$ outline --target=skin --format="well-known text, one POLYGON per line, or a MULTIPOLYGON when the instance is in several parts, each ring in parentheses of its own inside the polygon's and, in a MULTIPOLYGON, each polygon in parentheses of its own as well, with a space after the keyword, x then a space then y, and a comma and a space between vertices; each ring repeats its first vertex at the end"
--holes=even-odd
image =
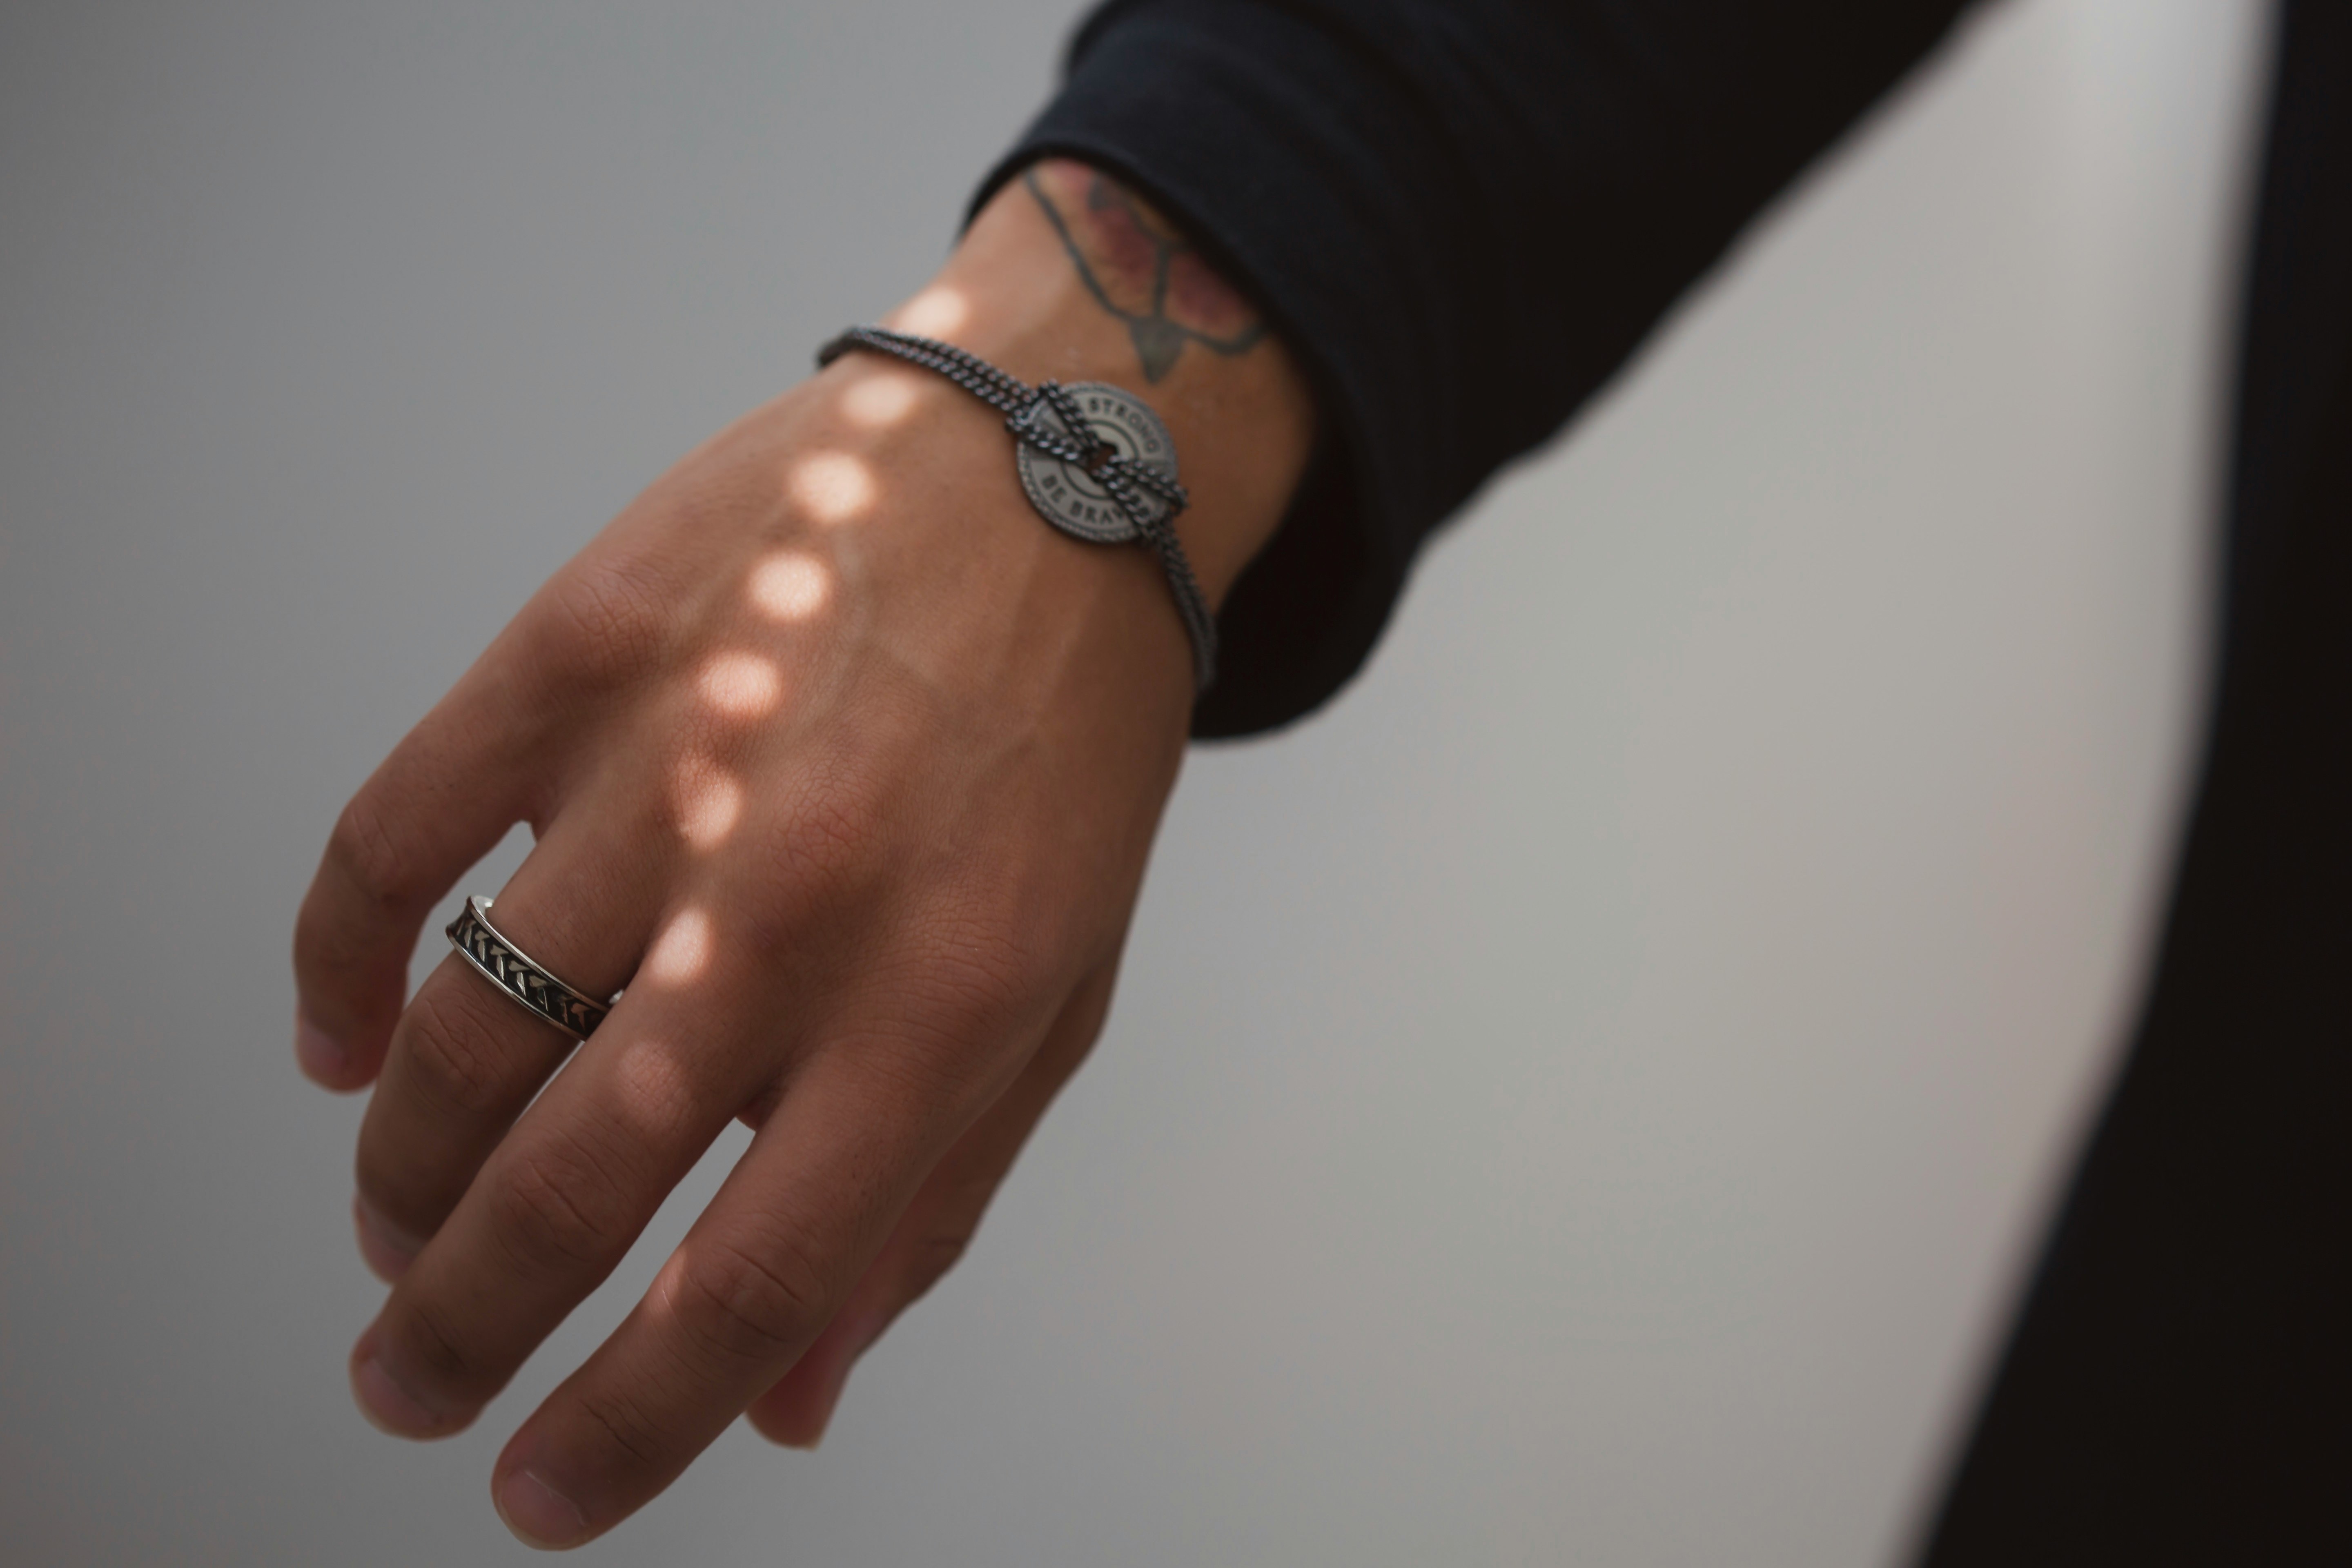
POLYGON ((1255 347, 1265 332, 1250 305, 1232 289, 1181 235, 1119 184, 1079 165, 1048 163, 1028 169, 1023 181, 1052 224, 1074 267, 1101 309, 1126 323, 1146 381, 1156 384, 1166 378, 1193 344, 1221 354, 1240 354, 1255 347))
MULTIPOLYGON (((1098 1034, 1154 831, 1181 763, 1192 694, 1189 648, 1157 563, 1142 549, 1087 546, 1045 526, 1020 493, 1002 417, 936 375, 856 353, 716 436, 642 495, 542 589, 358 793, 340 817, 297 923, 298 1058, 328 1089, 373 1089, 358 1142, 355 1215, 362 1256, 394 1288, 352 1355, 353 1392, 368 1418, 402 1437, 434 1438, 465 1429, 569 1310, 612 1271, 669 1191, 733 1117, 756 1128, 749 1149, 627 1320, 512 1435, 490 1476, 500 1517, 529 1544, 570 1547, 608 1531, 660 1491, 739 1415, 778 1443, 814 1446, 860 1353, 954 1262, 1024 1140, 1098 1034), (517 820, 537 841, 492 914, 506 936, 583 991, 627 994, 582 1048, 446 956, 408 999, 406 966, 425 914, 517 820)), ((1193 503, 1177 527, 1213 604, 1274 532, 1307 459, 1313 410, 1292 359, 1163 217, 1088 168, 1048 162, 992 200, 935 281, 885 322, 960 343, 1025 379, 1105 380, 1144 395, 1172 429, 1193 503)))

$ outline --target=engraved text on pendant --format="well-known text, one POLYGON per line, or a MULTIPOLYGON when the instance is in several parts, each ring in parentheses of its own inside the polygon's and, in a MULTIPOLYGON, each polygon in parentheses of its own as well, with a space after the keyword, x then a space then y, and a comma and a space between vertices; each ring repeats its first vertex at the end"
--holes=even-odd
MULTIPOLYGON (((1021 484, 1035 509, 1057 530, 1090 542, 1119 543, 1138 537, 1135 523, 1105 487, 1081 467, 1043 452, 1024 441, 1015 441, 1021 484)), ((1176 479, 1177 466, 1172 440, 1164 424, 1144 402, 1123 391, 1102 383, 1070 383, 1066 387, 1090 425, 1092 442, 1108 445, 1118 456, 1176 479)), ((1023 420, 1058 436, 1089 445, 1087 437, 1069 430, 1046 401, 1041 397, 1022 415, 1023 420)), ((1133 491, 1148 517, 1164 517, 1169 510, 1166 500, 1138 486, 1133 491)))

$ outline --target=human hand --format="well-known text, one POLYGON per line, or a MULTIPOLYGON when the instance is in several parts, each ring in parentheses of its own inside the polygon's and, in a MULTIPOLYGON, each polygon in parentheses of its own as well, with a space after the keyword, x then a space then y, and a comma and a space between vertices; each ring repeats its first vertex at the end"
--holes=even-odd
MULTIPOLYGON (((1192 694, 1190 651, 1157 564, 1145 551, 1086 546, 1046 527, 1020 493, 1002 419, 940 378, 856 353, 716 437, 649 489, 546 585, 350 802, 297 922, 298 1047, 305 1071, 331 1089, 375 1087, 358 1142, 356 1211, 363 1255, 394 1289, 352 1352, 353 1389, 371 1419, 402 1436, 437 1437, 467 1427, 566 1313, 611 1272, 669 1191, 735 1116, 757 1129, 749 1149, 623 1325, 521 1425, 492 1470, 500 1515, 528 1542, 570 1546, 605 1531, 658 1492, 740 1413, 781 1443, 814 1444, 857 1355, 954 1261, 1027 1134, 1098 1033, 1157 819, 1181 761, 1192 694), (449 956, 404 1005, 407 960, 429 910, 518 820, 531 824, 536 847, 495 902, 499 931, 572 985, 622 1001, 581 1048, 449 956)), ((1193 501, 1178 528, 1213 603, 1273 531, 1305 462, 1312 415, 1296 369, 1236 298, 1134 198, 1076 164, 1045 163, 991 203, 940 278, 890 323, 961 343, 1023 377, 1111 380, 1148 398, 1171 426, 1193 501)))

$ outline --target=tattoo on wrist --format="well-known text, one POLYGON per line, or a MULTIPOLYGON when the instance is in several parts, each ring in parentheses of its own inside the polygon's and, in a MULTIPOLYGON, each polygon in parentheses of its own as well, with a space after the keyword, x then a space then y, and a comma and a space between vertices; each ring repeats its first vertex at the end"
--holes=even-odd
POLYGON ((1048 160, 1026 170, 1023 182, 1053 226, 1079 276, 1098 305, 1127 326, 1147 382, 1157 384, 1171 372, 1188 345, 1197 343, 1221 355, 1238 355, 1250 350, 1264 336, 1264 326, 1247 302, 1213 269, 1196 248, 1118 184, 1092 169, 1067 160, 1048 160))

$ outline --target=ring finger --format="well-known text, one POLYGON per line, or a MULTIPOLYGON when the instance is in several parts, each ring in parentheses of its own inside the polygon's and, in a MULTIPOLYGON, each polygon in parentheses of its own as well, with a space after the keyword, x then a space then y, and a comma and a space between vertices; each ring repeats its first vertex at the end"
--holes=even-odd
MULTIPOLYGON (((571 1035, 527 1009, 452 952, 425 982, 395 1027, 384 1070, 363 1119, 357 1152, 355 1213, 363 1256, 381 1278, 394 1280, 448 1216, 498 1142, 577 1043, 571 1035)), ((603 830, 604 814, 587 802, 560 816, 496 900, 490 916, 499 936, 573 987, 601 1000, 626 981, 645 949, 658 904, 659 868, 647 853, 614 852, 614 847, 645 842, 645 837, 603 830)))

